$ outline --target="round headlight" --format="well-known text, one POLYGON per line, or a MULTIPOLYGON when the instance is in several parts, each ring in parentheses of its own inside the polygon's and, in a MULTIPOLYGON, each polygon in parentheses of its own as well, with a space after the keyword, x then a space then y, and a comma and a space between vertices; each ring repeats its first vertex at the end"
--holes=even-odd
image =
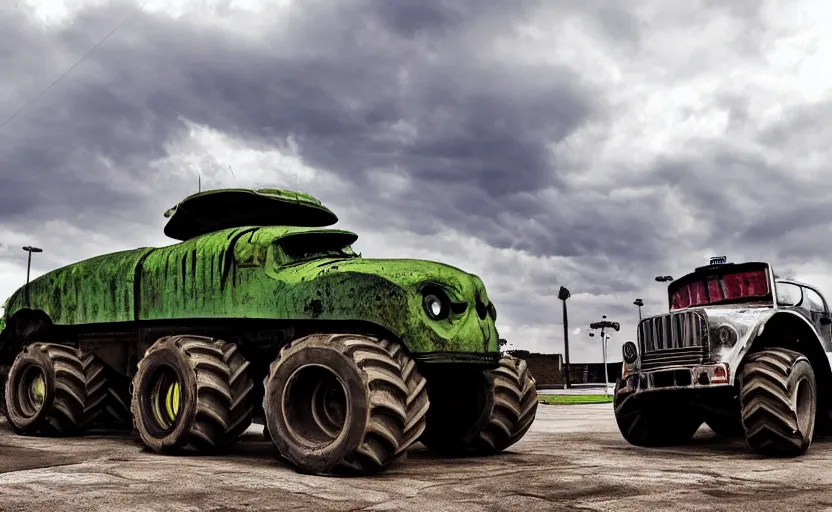
POLYGON ((638 354, 637 348, 634 342, 628 341, 622 345, 622 349, 623 357, 624 361, 628 364, 633 364, 637 360, 638 354))
POLYGON ((722 324, 717 330, 718 339, 720 344, 724 345, 733 346, 737 342, 738 338, 738 334, 736 330, 731 326, 727 324, 722 324))
POLYGON ((429 316, 434 319, 439 319, 442 315, 444 309, 442 300, 438 296, 431 294, 427 294, 424 298, 423 304, 426 311, 429 316))

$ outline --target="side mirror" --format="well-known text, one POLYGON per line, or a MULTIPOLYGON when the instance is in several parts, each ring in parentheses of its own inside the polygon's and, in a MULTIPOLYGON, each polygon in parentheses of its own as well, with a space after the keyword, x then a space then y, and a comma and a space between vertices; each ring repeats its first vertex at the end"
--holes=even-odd
POLYGON ((638 356, 638 352, 636 344, 632 341, 628 341, 623 344, 622 349, 623 357, 624 361, 628 364, 633 364, 637 360, 638 356))

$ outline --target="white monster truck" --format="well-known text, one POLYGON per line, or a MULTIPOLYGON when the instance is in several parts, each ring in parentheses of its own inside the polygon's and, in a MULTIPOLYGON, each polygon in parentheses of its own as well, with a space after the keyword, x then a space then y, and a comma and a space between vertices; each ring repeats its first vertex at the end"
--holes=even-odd
POLYGON ((797 456, 807 451, 816 432, 831 430, 832 372, 829 365, 832 348, 832 318, 826 300, 816 288, 804 283, 776 278, 769 264, 761 262, 725 263, 724 256, 671 283, 668 288, 670 312, 646 318, 639 323, 636 343, 629 341, 623 345, 624 369, 615 389, 614 408, 619 431, 630 444, 641 446, 663 446, 686 443, 705 422, 716 434, 728 437, 744 437, 753 451, 769 456, 797 456))

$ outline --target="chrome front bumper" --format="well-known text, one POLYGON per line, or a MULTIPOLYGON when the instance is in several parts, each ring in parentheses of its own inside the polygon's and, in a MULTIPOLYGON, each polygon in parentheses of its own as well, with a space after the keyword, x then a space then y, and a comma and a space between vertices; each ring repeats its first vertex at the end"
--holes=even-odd
POLYGON ((617 387, 616 394, 628 395, 656 391, 706 389, 731 386, 730 369, 727 363, 716 363, 691 366, 678 366, 652 369, 645 371, 635 371, 624 376, 617 387))

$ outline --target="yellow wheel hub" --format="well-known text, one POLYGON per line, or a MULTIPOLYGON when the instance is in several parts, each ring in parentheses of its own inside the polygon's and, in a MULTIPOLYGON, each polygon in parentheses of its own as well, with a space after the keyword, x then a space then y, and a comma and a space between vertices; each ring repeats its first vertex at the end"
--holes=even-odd
POLYGON ((45 383, 42 375, 37 375, 32 381, 30 385, 30 392, 33 402, 36 407, 39 407, 43 404, 45 396, 45 383))
POLYGON ((181 396, 181 390, 178 382, 174 382, 168 386, 165 399, 165 411, 170 421, 175 420, 179 411, 181 396))
POLYGON ((182 385, 179 381, 176 373, 171 367, 158 369, 152 375, 148 377, 153 384, 149 391, 149 408, 148 413, 152 415, 157 429, 164 430, 174 427, 179 417, 180 410, 183 406, 182 385))

